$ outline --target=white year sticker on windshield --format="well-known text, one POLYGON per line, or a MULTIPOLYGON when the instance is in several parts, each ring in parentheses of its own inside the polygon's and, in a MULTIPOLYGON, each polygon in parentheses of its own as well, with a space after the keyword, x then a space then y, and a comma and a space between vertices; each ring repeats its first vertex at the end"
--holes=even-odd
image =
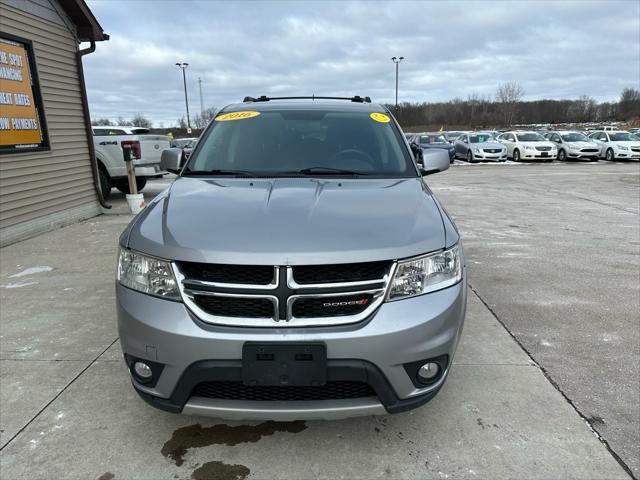
POLYGON ((381 123, 386 123, 390 122, 390 118, 386 115, 382 113, 375 112, 370 114, 370 117, 374 120, 381 123))
POLYGON ((258 116, 260 115, 260 112, 254 111, 241 111, 239 112, 233 112, 221 115, 216 117, 215 120, 218 121, 242 120, 258 116))

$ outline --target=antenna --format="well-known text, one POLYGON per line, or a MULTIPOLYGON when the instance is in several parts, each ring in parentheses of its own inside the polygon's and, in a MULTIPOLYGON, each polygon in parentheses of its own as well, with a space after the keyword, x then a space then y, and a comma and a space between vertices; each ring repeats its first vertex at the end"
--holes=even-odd
POLYGON ((201 112, 201 116, 204 116, 204 104, 202 90, 202 81, 200 77, 198 79, 199 86, 200 102, 201 112))

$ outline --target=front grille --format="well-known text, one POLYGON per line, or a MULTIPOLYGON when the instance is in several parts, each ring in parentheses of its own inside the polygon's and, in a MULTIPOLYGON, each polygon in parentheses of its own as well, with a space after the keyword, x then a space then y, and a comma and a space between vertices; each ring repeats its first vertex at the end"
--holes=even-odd
POLYGON ((350 315, 355 315, 363 312, 369 305, 373 297, 371 294, 358 294, 354 295, 316 298, 312 297, 296 299, 293 305, 293 316, 296 318, 309 318, 330 317, 350 315))
POLYGON ((299 266, 293 267, 293 278, 299 285, 312 284, 350 282, 382 279, 389 270, 391 262, 385 261, 377 262, 342 264, 319 265, 299 266))
POLYGON ((329 382, 322 386, 247 386, 240 382, 224 381, 203 382, 196 386, 192 393, 193 396, 215 399, 258 401, 301 401, 347 399, 360 398, 375 396, 375 393, 369 385, 365 383, 348 381, 341 381, 329 382))
POLYGON ((630 149, 634 152, 640 152, 640 148, 634 147, 633 147, 630 149))
POLYGON ((230 317, 259 318, 273 318, 275 310, 273 302, 265 298, 235 297, 200 295, 195 294, 193 298, 196 305, 209 314, 217 316, 230 317))
POLYGON ((546 152, 551 150, 551 147, 547 146, 542 146, 540 147, 534 147, 539 151, 546 152))
POLYGON ((489 153, 500 153, 501 151, 501 149, 484 149, 484 152, 489 153))
POLYGON ((195 280, 222 283, 257 285, 268 285, 273 282, 274 276, 274 266, 268 266, 237 265, 219 264, 214 264, 187 262, 178 262, 179 268, 186 277, 195 280))
POLYGON ((584 153, 597 153, 598 151, 598 149, 585 148, 580 150, 580 151, 584 153))

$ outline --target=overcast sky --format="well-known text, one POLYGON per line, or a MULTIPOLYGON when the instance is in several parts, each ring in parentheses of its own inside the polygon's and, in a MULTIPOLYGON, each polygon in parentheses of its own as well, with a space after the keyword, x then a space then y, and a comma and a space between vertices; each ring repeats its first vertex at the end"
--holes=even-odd
POLYGON ((391 56, 405 56, 400 66, 400 101, 445 101, 455 97, 466 98, 469 94, 494 95, 498 83, 515 80, 523 86, 526 100, 572 98, 587 94, 599 101, 616 100, 624 87, 639 88, 640 68, 640 2, 636 0, 620 1, 558 1, 386 2, 256 2, 116 0, 88 0, 89 5, 111 40, 98 43, 96 52, 85 58, 85 72, 92 117, 129 118, 139 112, 168 127, 185 114, 182 74, 175 62, 188 62, 187 84, 191 114, 200 112, 198 76, 201 80, 205 107, 221 107, 249 95, 271 94, 290 95, 370 95, 375 102, 394 102, 395 72, 391 56))

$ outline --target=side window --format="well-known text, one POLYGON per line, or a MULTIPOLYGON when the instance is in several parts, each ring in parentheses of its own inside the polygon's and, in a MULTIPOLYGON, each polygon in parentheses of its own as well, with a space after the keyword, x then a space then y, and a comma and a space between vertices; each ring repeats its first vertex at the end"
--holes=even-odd
POLYGON ((514 134, 509 134, 507 138, 508 142, 509 141, 515 142, 516 141, 515 138, 514 134))
POLYGON ((552 139, 553 141, 558 143, 562 143, 562 141, 559 135, 558 134, 554 134, 552 139))

